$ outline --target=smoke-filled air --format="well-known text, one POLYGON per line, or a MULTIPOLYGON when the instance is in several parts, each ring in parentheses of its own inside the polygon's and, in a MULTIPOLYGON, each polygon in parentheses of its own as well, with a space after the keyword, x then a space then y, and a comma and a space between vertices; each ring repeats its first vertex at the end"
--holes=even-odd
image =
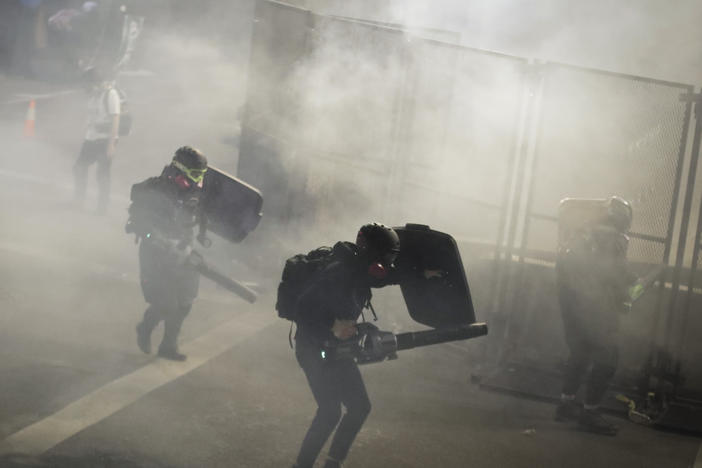
POLYGON ((702 5, 695 1, 419 0, 4 0, 0 5, 0 318, 0 466, 77 468, 362 467, 702 467, 702 347, 702 167, 699 163, 702 140, 702 5))

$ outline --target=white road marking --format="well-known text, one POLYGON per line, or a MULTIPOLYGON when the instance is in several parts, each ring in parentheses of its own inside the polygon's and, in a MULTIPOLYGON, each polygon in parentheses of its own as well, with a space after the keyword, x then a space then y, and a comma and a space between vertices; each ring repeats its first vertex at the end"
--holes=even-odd
MULTIPOLYGON (((270 324, 275 323, 275 316, 259 311, 240 316, 182 346, 180 350, 189 356, 185 363, 176 363, 156 358, 145 366, 129 374, 119 378, 92 392, 44 419, 22 429, 0 442, 0 455, 15 453, 37 456, 79 432, 99 422, 131 404, 150 392, 193 370, 244 340, 254 335, 270 324)), ((0 242, 0 249, 26 255, 37 256, 57 261, 77 262, 91 271, 119 276, 123 275, 98 263, 74 258, 11 242, 0 242)), ((62 190, 73 190, 69 184, 58 184, 53 180, 0 168, 0 177, 6 177, 43 185, 50 185, 62 190)), ((126 197, 112 197, 112 199, 127 202, 126 197)))
POLYGON ((22 429, 0 442, 0 455, 15 453, 38 456, 72 436, 110 416, 138 400, 148 393, 195 369, 246 339, 251 337, 275 321, 274 315, 257 311, 240 316, 181 347, 182 352, 188 355, 188 361, 181 363, 177 363, 156 358, 145 366, 110 383, 81 398, 48 417, 22 429))

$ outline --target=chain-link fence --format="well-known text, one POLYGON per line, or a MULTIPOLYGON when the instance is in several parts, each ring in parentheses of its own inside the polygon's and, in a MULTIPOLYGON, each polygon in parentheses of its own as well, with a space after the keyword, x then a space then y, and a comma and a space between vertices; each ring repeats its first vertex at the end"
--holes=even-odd
MULTIPOLYGON (((642 275, 656 265, 668 263, 673 239, 675 208, 678 202, 684 153, 690 116, 690 105, 680 100, 681 94, 692 92, 691 86, 555 64, 545 64, 541 68, 542 83, 537 127, 534 134, 533 153, 526 175, 528 182, 521 239, 520 259, 523 263, 510 289, 513 295, 511 329, 512 346, 524 355, 525 349, 535 360, 560 360, 566 358, 555 291, 555 270, 542 260, 553 261, 558 242, 557 215, 559 201, 565 198, 604 198, 617 194, 631 202, 634 214, 628 257, 642 275)), ((642 301, 635 306, 631 316, 621 320, 625 345, 623 365, 640 366, 646 359, 659 324, 659 315, 666 302, 660 295, 657 300, 642 301)))
POLYGON ((409 36, 401 31, 337 18, 315 17, 314 38, 308 57, 299 67, 302 103, 299 125, 301 149, 309 163, 307 186, 309 196, 315 200, 318 219, 326 224, 339 222, 356 224, 373 216, 390 224, 418 221, 451 232, 456 236, 493 244, 497 238, 500 214, 504 212, 505 188, 510 170, 523 81, 524 60, 454 46, 409 36))
POLYGON ((525 82, 526 60, 425 40, 412 40, 408 83, 405 93, 408 116, 400 140, 401 144, 397 166, 399 174, 398 198, 403 202, 400 214, 402 219, 416 219, 451 233, 460 240, 495 245, 500 237, 506 214, 507 190, 513 168, 516 140, 525 82))
POLYGON ((555 223, 547 221, 555 218, 559 201, 565 197, 582 198, 603 198, 616 194, 630 201, 634 211, 632 238, 629 253, 630 260, 661 264, 672 240, 672 219, 680 182, 681 149, 689 114, 689 105, 679 100, 681 94, 693 90, 690 86, 552 64, 543 68, 544 80, 540 128, 537 136, 527 216, 546 218, 547 222, 528 224, 522 245, 529 249, 552 250, 556 247, 555 223))
POLYGON ((702 209, 702 196, 698 200, 699 206, 696 223, 694 217, 692 226, 696 226, 694 233, 694 240, 690 262, 690 267, 685 276, 684 283, 687 290, 681 293, 680 307, 678 314, 677 327, 671 330, 671 337, 670 342, 673 347, 672 351, 675 362, 679 363, 679 372, 685 379, 682 388, 682 392, 698 400, 702 400, 702 375, 699 371, 699 363, 702 358, 702 349, 696 345, 702 332, 702 209))
POLYGON ((442 43, 409 35, 400 30, 344 18, 322 16, 273 2, 259 2, 253 39, 249 91, 241 145, 239 175, 263 190, 267 214, 287 219, 313 219, 317 228, 336 235, 372 218, 390 224, 418 221, 449 232, 458 238, 494 245, 504 224, 507 195, 523 92, 526 60, 442 43))
MULTIPOLYGON (((553 263, 557 245, 557 209, 561 198, 604 198, 616 194, 630 201, 635 211, 628 257, 642 274, 656 264, 670 264, 675 245, 673 235, 683 173, 691 103, 680 99, 681 94, 691 94, 692 86, 552 63, 533 63, 523 59, 417 37, 384 25, 316 14, 279 3, 262 0, 258 2, 252 47, 249 92, 240 151, 239 175, 263 190, 266 216, 286 221, 305 220, 322 239, 347 238, 359 224, 377 219, 388 224, 423 223, 454 235, 472 256, 466 265, 486 269, 470 272, 469 279, 480 282, 474 297, 485 304, 484 286, 494 292, 497 312, 510 320, 505 332, 493 326, 493 340, 539 362, 562 360, 566 355, 556 297, 553 263), (498 252, 505 252, 503 268, 479 263, 479 259, 499 260, 498 252)), ((659 288, 622 321, 629 342, 624 361, 634 365, 644 360, 667 304, 666 288, 659 288)))

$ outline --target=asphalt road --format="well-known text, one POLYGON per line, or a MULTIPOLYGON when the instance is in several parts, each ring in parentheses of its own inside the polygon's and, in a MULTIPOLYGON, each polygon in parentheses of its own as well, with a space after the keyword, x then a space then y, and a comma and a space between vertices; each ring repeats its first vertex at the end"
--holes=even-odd
MULTIPOLYGON (((250 247, 221 247, 218 262, 232 274, 256 283, 263 292, 260 301, 252 306, 203 281, 202 292, 184 326, 181 342, 191 358, 185 363, 168 363, 142 353, 136 348, 134 328, 145 306, 138 286, 136 248, 123 230, 129 183, 143 178, 145 170, 134 163, 116 164, 112 204, 107 216, 96 216, 89 205, 80 210, 70 205, 70 168, 76 146, 58 133, 80 127, 77 111, 50 132, 31 140, 22 139, 15 111, 4 114, 0 131, 5 149, 0 155, 0 364, 0 466, 113 467, 290 467, 315 408, 303 375, 287 343, 288 324, 276 317, 272 306, 275 277, 268 268, 238 263, 237 254, 250 247)), ((702 467, 698 437, 658 431, 618 419, 620 434, 613 438, 579 432, 572 426, 553 422, 553 405, 485 392, 469 382, 475 347, 447 345, 405 352, 395 361, 362 368, 374 408, 358 438, 345 467, 702 467)), ((389 298, 381 312, 380 328, 393 326, 382 311, 402 307, 389 298)), ((266 266, 282 260, 267 259, 266 266)))

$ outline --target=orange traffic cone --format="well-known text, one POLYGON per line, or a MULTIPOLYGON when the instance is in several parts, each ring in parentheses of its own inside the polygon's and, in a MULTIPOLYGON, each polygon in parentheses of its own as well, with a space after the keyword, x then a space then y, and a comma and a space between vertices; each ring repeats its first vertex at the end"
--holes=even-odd
POLYGON ((33 137, 35 134, 35 120, 36 116, 35 101, 33 98, 29 103, 29 105, 26 116, 25 120, 24 131, 24 137, 33 137))

